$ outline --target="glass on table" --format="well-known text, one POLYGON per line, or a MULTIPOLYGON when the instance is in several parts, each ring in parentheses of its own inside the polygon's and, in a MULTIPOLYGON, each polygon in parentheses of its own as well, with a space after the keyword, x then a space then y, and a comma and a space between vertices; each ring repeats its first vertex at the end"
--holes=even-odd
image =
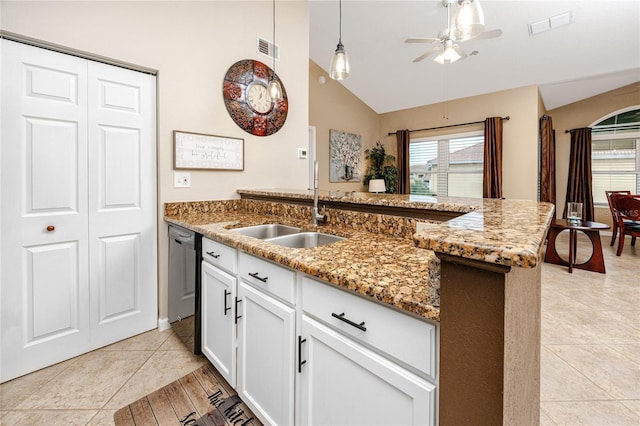
POLYGON ((582 219, 583 207, 583 203, 573 202, 567 202, 567 219, 570 225, 578 225, 581 223, 582 219))

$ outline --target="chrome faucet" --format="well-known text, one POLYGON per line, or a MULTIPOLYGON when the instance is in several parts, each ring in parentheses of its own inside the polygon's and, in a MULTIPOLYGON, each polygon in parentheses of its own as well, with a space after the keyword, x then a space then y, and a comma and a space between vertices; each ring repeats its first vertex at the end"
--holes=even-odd
POLYGON ((326 218, 326 214, 321 214, 318 207, 318 162, 316 159, 314 162, 314 179, 313 183, 314 199, 314 205, 312 214, 312 218, 313 226, 318 226, 318 222, 324 222, 326 218))

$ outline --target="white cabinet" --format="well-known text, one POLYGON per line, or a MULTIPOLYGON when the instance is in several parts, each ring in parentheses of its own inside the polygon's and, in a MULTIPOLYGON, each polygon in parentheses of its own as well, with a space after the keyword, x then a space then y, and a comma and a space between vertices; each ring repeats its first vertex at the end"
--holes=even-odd
POLYGON ((236 389, 244 402, 265 424, 290 425, 294 423, 294 399, 296 318, 295 301, 295 272, 286 268, 241 252, 203 237, 203 256, 201 282, 202 292, 202 351, 230 385, 236 389))
POLYGON ((399 367, 394 363, 356 343, 351 339, 304 315, 303 314, 301 330, 302 341, 300 357, 299 391, 300 409, 296 424, 305 425, 433 425, 435 409, 435 386, 423 379, 399 367))
POLYGON ((236 278, 220 269, 211 265, 203 260, 201 274, 201 297, 202 303, 201 316, 202 352, 216 368, 229 384, 235 388, 236 384, 236 289, 236 278))
POLYGON ((240 253, 238 261, 239 281, 239 295, 242 317, 238 324, 238 392, 243 400, 266 424, 283 425, 292 425, 294 420, 295 335, 295 272, 289 269, 245 253, 240 253))
POLYGON ((436 326, 321 282, 305 277, 301 281, 302 296, 299 332, 298 375, 297 393, 299 400, 296 424, 305 425, 432 425, 436 424, 437 337, 436 326))
POLYGON ((292 425, 294 420, 294 398, 295 326, 295 309, 256 289, 240 280, 238 296, 241 301, 240 307, 241 315, 238 325, 238 376, 237 391, 244 402, 267 424, 292 425))
POLYGON ((435 325, 309 277, 301 273, 203 238, 202 296, 202 351, 227 381, 236 389, 244 402, 265 424, 286 425, 436 425, 437 355, 437 329, 435 325))

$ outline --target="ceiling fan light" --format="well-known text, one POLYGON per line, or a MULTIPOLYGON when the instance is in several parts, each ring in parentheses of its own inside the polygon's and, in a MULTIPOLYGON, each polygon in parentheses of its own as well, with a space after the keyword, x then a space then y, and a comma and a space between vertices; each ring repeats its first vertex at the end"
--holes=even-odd
POLYGON ((484 15, 479 0, 458 0, 458 7, 455 13, 454 19, 456 35, 456 39, 464 41, 472 38, 483 32, 485 28, 485 24, 484 15))
POLYGON ((339 42, 332 58, 330 68, 330 77, 335 80, 343 80, 350 76, 350 68, 347 54, 341 42, 339 42))
POLYGON ((446 47, 442 49, 438 56, 433 60, 440 64, 447 64, 452 63, 460 59, 461 55, 456 51, 449 42, 446 47))
POLYGON ((267 89, 269 95, 272 101, 282 100, 283 98, 282 88, 280 84, 277 80, 273 79, 269 82, 267 89))

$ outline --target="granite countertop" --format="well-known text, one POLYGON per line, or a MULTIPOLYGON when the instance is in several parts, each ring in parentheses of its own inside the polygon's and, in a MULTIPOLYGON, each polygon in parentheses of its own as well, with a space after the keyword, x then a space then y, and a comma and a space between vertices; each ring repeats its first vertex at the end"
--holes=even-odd
MULTIPOLYGON (((550 203, 539 203, 534 201, 421 196, 393 194, 373 194, 361 192, 340 192, 320 191, 319 200, 418 209, 436 210, 463 213, 459 217, 440 223, 423 224, 413 237, 417 246, 437 252, 500 265, 533 268, 539 263, 547 231, 553 217, 555 206, 550 203)), ((237 190, 240 195, 255 195, 297 199, 312 199, 312 191, 273 189, 264 190, 237 190)))
MULTIPOLYGON (((263 202, 248 199, 185 203, 171 203, 165 206, 165 221, 194 230, 207 237, 294 269, 430 320, 439 321, 440 261, 434 252, 501 265, 528 268, 534 268, 540 262, 544 240, 554 212, 553 204, 521 200, 477 199, 320 191, 318 200, 349 204, 364 204, 380 206, 458 212, 461 216, 439 223, 426 221, 386 222, 383 215, 341 216, 342 220, 313 229, 308 208, 281 203, 283 199, 310 201, 314 197, 311 191, 272 189, 268 190, 237 190, 243 197, 254 196, 274 199, 266 210, 255 206, 263 202), (344 241, 313 248, 297 249, 285 247, 235 233, 231 229, 265 223, 279 223, 346 237, 344 241), (371 231, 367 226, 377 220, 378 230, 398 226, 386 234, 371 231)), ((329 216, 338 214, 335 210, 329 216)))
POLYGON ((195 231, 209 238, 302 272, 429 320, 439 321, 439 261, 432 251, 417 248, 411 239, 376 234, 341 226, 323 225, 314 230, 310 218, 301 220, 291 217, 243 212, 239 209, 219 209, 205 212, 181 210, 172 212, 165 208, 165 220, 195 231), (280 246, 272 243, 235 233, 230 229, 264 223, 279 223, 346 237, 346 239, 332 244, 313 248, 297 249, 280 246))

